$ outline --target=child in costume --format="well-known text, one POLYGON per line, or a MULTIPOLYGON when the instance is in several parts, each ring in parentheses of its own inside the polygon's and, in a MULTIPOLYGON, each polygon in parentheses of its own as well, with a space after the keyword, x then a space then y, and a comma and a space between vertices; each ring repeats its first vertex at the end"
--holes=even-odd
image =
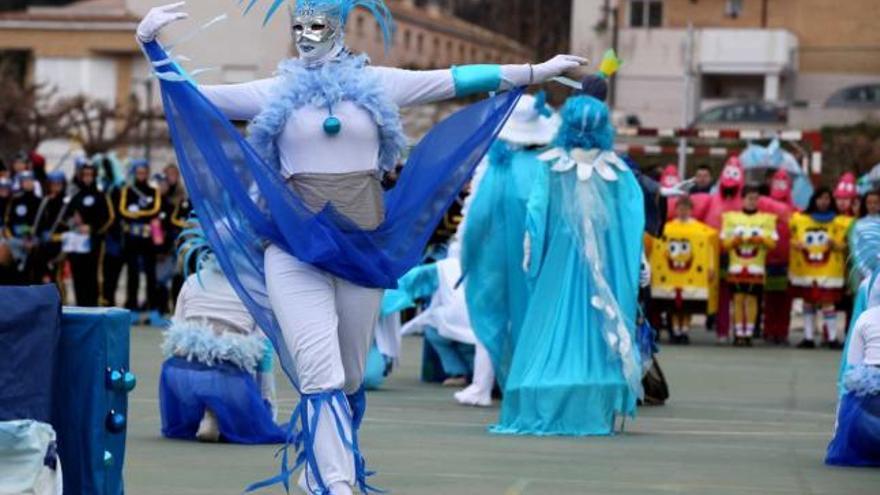
MULTIPOLYGON (((737 212, 742 210, 742 191, 745 184, 745 170, 738 156, 731 156, 724 165, 719 178, 717 192, 707 194, 701 193, 691 195, 691 199, 694 204, 694 217, 702 222, 715 229, 720 230, 724 213, 731 212, 737 212)), ((731 295, 726 284, 721 284, 719 288, 718 307, 716 322, 716 330, 719 343, 727 342, 730 331, 730 321, 731 295)), ((758 202, 758 211, 774 214, 782 221, 788 222, 790 214, 790 209, 782 203, 769 197, 761 196, 758 202)), ((720 262, 722 276, 726 277, 727 258, 724 252, 720 262)))
MULTIPOLYGON (((841 177, 834 190, 834 200, 838 213, 854 219, 860 216, 861 203, 861 199, 858 193, 857 181, 855 175, 850 172, 846 172, 841 177)), ((858 280, 848 279, 840 298, 837 302, 835 306, 838 312, 844 312, 844 328, 849 328, 851 322, 850 318, 854 302, 854 291, 857 290, 858 280)))
MULTIPOLYGON (((767 274, 764 289, 763 308, 772 308, 772 311, 763 311, 763 336, 766 341, 776 345, 788 345, 788 339, 791 316, 792 299, 788 289, 788 278, 790 243, 789 219, 784 216, 777 216, 776 232, 778 236, 776 246, 767 254, 767 274)), ((788 206, 792 213, 798 210, 793 200, 793 182, 788 173, 783 169, 779 169, 772 176, 770 186, 770 198, 788 206)))
POLYGON ((614 433, 616 417, 635 416, 637 402, 641 397, 642 368, 635 337, 635 328, 645 214, 642 191, 629 166, 612 151, 614 135, 607 106, 600 100, 587 95, 569 98, 561 112, 562 122, 552 149, 538 158, 548 164, 537 177, 528 203, 527 232, 530 246, 526 261, 532 292, 506 380, 500 417, 492 432, 507 434, 556 435, 608 435, 614 433))
POLYGON ((839 214, 846 216, 857 217, 857 206, 859 202, 859 196, 855 174, 846 171, 841 177, 834 190, 834 197, 835 205, 839 214))
MULTIPOLYGON (((235 85, 197 86, 155 39, 162 27, 187 16, 175 10, 181 3, 153 9, 138 26, 138 37, 161 82, 165 109, 183 175, 214 251, 229 280, 273 343, 286 373, 302 394, 292 422, 293 447, 302 453, 292 467, 283 455, 281 474, 250 489, 287 481, 295 469, 306 466, 299 485, 309 493, 348 495, 356 487, 367 492, 367 473, 356 437, 367 405, 362 387, 364 367, 383 292, 420 261, 427 239, 494 139, 522 91, 503 93, 463 109, 434 128, 412 152, 395 187, 383 194, 380 174, 394 167, 407 144, 400 121, 399 108, 543 82, 585 63, 583 58, 563 55, 544 64, 460 66, 448 70, 416 71, 371 66, 365 56, 352 54, 344 43, 344 30, 353 10, 363 6, 376 18, 386 43, 391 42, 392 18, 383 0, 298 0, 290 16, 290 28, 300 58, 281 62, 276 77, 235 85), (249 142, 245 142, 228 120, 251 121, 249 142)), ((266 22, 285 4, 284 0, 271 0, 265 16, 266 22)), ((247 9, 266 2, 250 1, 247 9)))
POLYGON ((828 447, 825 462, 830 465, 851 466, 880 466, 880 276, 880 221, 874 218, 860 220, 854 227, 851 236, 851 245, 855 264, 866 277, 859 291, 857 307, 854 316, 856 320, 850 333, 841 366, 841 394, 834 436, 828 447))
POLYGON ((775 215, 758 212, 759 189, 755 186, 747 186, 743 192, 743 211, 724 213, 721 236, 723 246, 728 254, 729 262, 726 281, 732 294, 735 336, 734 346, 751 345, 757 323, 759 303, 766 276, 766 259, 768 251, 774 249, 777 240, 775 215))
POLYGON ((177 299, 172 324, 164 333, 162 348, 165 359, 161 372, 159 392, 163 435, 170 438, 216 442, 221 440, 232 443, 253 444, 285 442, 286 434, 274 421, 275 404, 271 346, 213 259, 203 236, 197 226, 184 231, 180 252, 185 267, 195 263, 197 271, 188 276, 177 299))
POLYGON ((662 238, 654 241, 651 253, 652 276, 651 289, 652 298, 661 307, 671 308, 669 318, 672 329, 672 344, 689 344, 690 316, 694 313, 713 314, 717 292, 718 234, 716 230, 692 218, 692 204, 689 197, 677 198, 675 206, 676 218, 665 225, 662 238))
POLYGON ((794 215, 790 221, 791 241, 789 277, 792 297, 804 299, 804 339, 797 347, 814 349, 817 313, 821 312, 825 341, 829 347, 840 349, 842 345, 838 338, 837 319, 835 304, 842 295, 846 280, 846 236, 853 219, 837 214, 830 189, 821 187, 814 192, 806 211, 794 215))

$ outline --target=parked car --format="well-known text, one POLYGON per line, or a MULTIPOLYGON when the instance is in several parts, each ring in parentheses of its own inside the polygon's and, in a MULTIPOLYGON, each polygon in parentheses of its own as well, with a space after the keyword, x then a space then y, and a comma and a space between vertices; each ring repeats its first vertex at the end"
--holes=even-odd
POLYGON ((745 101, 718 106, 707 110, 699 114, 692 124, 692 127, 738 127, 744 125, 774 126, 785 125, 788 121, 788 110, 786 106, 779 103, 760 101, 745 101))
POLYGON ((825 107, 830 108, 880 108, 880 83, 860 85, 847 87, 837 91, 826 101, 825 107))

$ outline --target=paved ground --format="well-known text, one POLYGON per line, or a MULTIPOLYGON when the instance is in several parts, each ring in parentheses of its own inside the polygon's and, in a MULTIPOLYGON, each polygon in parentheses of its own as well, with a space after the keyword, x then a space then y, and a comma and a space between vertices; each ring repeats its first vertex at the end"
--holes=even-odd
MULTIPOLYGON (((403 364, 383 390, 372 394, 362 439, 371 467, 379 472, 374 484, 400 495, 457 494, 463 495, 648 494, 814 494, 875 495, 880 492, 880 470, 827 468, 821 463, 834 421, 837 353, 758 347, 749 350, 714 347, 706 337, 705 344, 682 348, 664 347, 661 359, 672 389, 672 399, 666 407, 642 410, 639 419, 627 425, 627 434, 605 438, 539 438, 494 436, 485 432, 498 411, 469 409, 453 405, 450 390, 417 381, 421 340, 406 339, 403 364)), ((248 483, 275 474, 274 447, 244 447, 167 441, 160 438, 156 388, 160 360, 158 331, 138 327, 133 334, 132 363, 141 380, 132 396, 125 478, 129 495, 238 494, 248 483)), ((294 405, 294 394, 284 391, 281 395, 286 414, 294 405)), ((284 493, 278 488, 263 493, 284 493)))

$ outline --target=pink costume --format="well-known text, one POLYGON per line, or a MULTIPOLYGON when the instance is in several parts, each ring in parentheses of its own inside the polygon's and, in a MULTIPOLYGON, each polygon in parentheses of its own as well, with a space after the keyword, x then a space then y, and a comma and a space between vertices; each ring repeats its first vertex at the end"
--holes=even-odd
MULTIPOLYGON (((742 190, 745 185, 745 171, 738 157, 732 156, 727 161, 722 170, 718 190, 712 193, 697 193, 690 196, 693 204, 693 217, 715 229, 720 231, 722 224, 722 217, 724 213, 742 210, 742 190)), ((730 322, 730 294, 725 284, 722 283, 719 292, 718 312, 716 322, 717 333, 719 339, 725 339, 729 336, 730 322)), ((776 215, 779 223, 783 223, 787 225, 792 211, 792 207, 784 203, 769 197, 761 197, 758 206, 759 211, 776 215)))

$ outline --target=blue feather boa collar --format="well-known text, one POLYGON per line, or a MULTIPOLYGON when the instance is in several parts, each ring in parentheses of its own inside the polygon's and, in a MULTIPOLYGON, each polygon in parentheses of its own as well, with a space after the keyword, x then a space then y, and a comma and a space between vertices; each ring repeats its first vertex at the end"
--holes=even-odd
POLYGON ((391 170, 399 159, 407 145, 397 105, 386 95, 377 75, 365 70, 369 59, 364 55, 344 55, 338 59, 317 68, 308 68, 298 59, 289 59, 279 64, 278 73, 280 81, 271 102, 249 125, 249 141, 263 158, 280 170, 279 153, 277 141, 293 111, 309 105, 328 109, 341 101, 350 101, 369 113, 378 127, 380 138, 379 165, 382 170, 391 170))

